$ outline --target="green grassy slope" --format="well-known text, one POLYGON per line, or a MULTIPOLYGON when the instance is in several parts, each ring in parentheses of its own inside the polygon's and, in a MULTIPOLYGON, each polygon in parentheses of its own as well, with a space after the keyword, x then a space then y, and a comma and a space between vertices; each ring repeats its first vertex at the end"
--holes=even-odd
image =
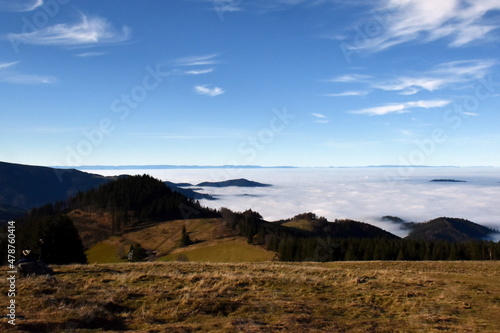
POLYGON ((220 242, 210 244, 206 246, 198 247, 189 246, 189 247, 179 249, 166 256, 157 259, 161 261, 183 260, 201 262, 259 262, 272 260, 275 256, 274 252, 267 251, 259 246, 249 245, 242 237, 236 237, 232 239, 226 239, 220 242))

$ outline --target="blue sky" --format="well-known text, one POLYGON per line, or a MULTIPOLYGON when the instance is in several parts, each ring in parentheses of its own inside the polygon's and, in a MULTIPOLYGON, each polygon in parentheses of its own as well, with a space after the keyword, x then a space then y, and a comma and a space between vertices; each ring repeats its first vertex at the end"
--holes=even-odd
POLYGON ((130 1, 124 2, 65 0, 0 1, 0 161, 53 166, 174 164, 179 165, 279 165, 312 166, 417 165, 500 166, 500 0, 467 1, 459 0, 382 0, 378 1, 280 0, 275 1, 221 0, 130 1))

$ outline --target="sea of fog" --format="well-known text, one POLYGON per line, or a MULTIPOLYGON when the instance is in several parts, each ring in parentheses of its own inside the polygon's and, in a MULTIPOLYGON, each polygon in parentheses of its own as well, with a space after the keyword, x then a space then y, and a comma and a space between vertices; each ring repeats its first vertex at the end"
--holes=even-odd
POLYGON ((367 222, 404 237, 406 233, 395 224, 380 221, 381 217, 387 215, 397 216, 409 222, 422 222, 442 216, 464 218, 483 225, 500 229, 500 168, 486 167, 476 168, 428 167, 368 167, 366 168, 276 168, 240 169, 167 169, 135 170, 84 170, 88 172, 109 176, 123 174, 148 174, 164 181, 195 184, 205 181, 220 181, 238 178, 245 178, 250 180, 273 185, 272 187, 257 187, 253 188, 231 187, 222 188, 214 187, 198 188, 199 192, 212 194, 219 200, 199 200, 202 205, 214 208, 226 207, 234 211, 243 211, 249 209, 259 212, 265 220, 272 221, 288 218, 300 213, 312 212, 329 220, 345 218, 367 222), (449 179, 462 180, 467 182, 430 182, 434 179, 449 179))

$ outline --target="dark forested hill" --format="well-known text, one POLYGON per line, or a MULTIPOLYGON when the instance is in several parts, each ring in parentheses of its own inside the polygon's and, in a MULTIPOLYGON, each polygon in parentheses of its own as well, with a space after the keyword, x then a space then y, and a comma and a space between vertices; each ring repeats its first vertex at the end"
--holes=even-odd
POLYGON ((409 224, 412 230, 406 238, 413 240, 443 240, 457 242, 488 239, 494 230, 480 225, 464 219, 456 218, 440 217, 424 223, 413 223, 409 224))
POLYGON ((290 219, 278 222, 284 226, 304 230, 310 232, 312 235, 321 237, 344 238, 356 238, 360 239, 367 238, 377 238, 398 239, 399 237, 380 228, 367 223, 346 219, 337 219, 333 222, 329 222, 323 217, 318 217, 315 213, 307 213, 299 214, 290 219))
POLYGON ((89 208, 111 212, 126 212, 135 218, 140 221, 162 221, 176 219, 186 219, 192 217, 192 215, 202 215, 209 210, 200 206, 197 202, 180 193, 174 191, 167 186, 164 182, 147 175, 135 176, 124 177, 109 183, 102 185, 98 188, 79 193, 69 201, 69 208, 74 209, 89 208), (198 214, 194 213, 196 210, 198 214))
POLYGON ((273 186, 269 184, 265 184, 241 178, 242 179, 234 179, 225 181, 215 182, 204 182, 197 184, 197 186, 206 187, 228 187, 232 186, 239 187, 268 187, 273 186))
POLYGON ((147 175, 139 176, 119 177, 114 180, 87 191, 79 192, 69 199, 33 209, 23 218, 18 222, 28 228, 39 221, 56 216, 65 215, 71 218, 81 237, 85 246, 90 246, 103 239, 133 229, 140 229, 161 222, 178 219, 186 220, 192 218, 212 217, 217 216, 216 212, 200 206, 198 202, 172 190, 161 181, 147 175))
POLYGON ((45 167, 16 164, 0 162, 0 204, 8 205, 24 209, 28 209, 56 201, 65 200, 74 195, 80 191, 85 191, 110 181, 112 179, 103 176, 91 174, 72 169, 57 169, 45 167))
POLYGON ((192 186, 191 184, 181 183, 175 183, 167 181, 163 182, 172 190, 175 192, 181 193, 182 194, 189 198, 197 200, 203 199, 212 200, 216 200, 216 198, 210 194, 200 193, 188 188, 183 188, 183 186, 192 186))
POLYGON ((0 224, 1 226, 1 221, 5 221, 14 220, 26 214, 27 210, 9 205, 4 204, 0 204, 0 224))

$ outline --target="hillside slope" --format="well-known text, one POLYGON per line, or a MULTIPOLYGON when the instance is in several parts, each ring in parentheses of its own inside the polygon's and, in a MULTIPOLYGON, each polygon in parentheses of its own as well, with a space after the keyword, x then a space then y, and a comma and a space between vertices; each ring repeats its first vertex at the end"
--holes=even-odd
POLYGON ((324 237, 328 236, 334 238, 369 238, 400 239, 397 236, 380 228, 367 223, 348 219, 337 219, 333 222, 328 222, 325 218, 316 216, 314 213, 304 213, 295 216, 292 218, 281 223, 282 226, 301 230, 315 236, 324 237))
POLYGON ((182 260, 204 262, 244 262, 267 261, 272 259, 277 255, 273 252, 266 250, 259 246, 248 244, 244 238, 236 235, 235 231, 227 227, 223 220, 211 219, 178 220, 165 222, 138 230, 124 233, 118 236, 113 236, 98 243, 91 247, 87 252, 89 263, 115 263, 123 261, 132 244, 139 244, 151 254, 150 259, 162 261, 182 260), (183 225, 185 227, 190 237, 193 241, 192 245, 179 248, 183 225))
POLYGON ((26 214, 27 210, 22 208, 17 207, 5 204, 0 204, 0 222, 3 221, 7 221, 14 220, 26 214))
POLYGON ((33 166, 0 162, 0 204, 4 204, 24 209, 28 209, 49 203, 62 200, 66 200, 80 191, 85 191, 105 183, 109 182, 112 178, 87 173, 72 169, 56 169, 47 167, 33 166))
POLYGON ((196 201, 170 189, 165 183, 146 175, 121 178, 84 193, 80 193, 69 201, 68 205, 70 210, 67 214, 72 218, 75 225, 79 231, 85 246, 89 247, 102 240, 112 235, 121 234, 144 229, 172 220, 202 218, 212 217, 216 216, 215 212, 200 206, 196 201))

